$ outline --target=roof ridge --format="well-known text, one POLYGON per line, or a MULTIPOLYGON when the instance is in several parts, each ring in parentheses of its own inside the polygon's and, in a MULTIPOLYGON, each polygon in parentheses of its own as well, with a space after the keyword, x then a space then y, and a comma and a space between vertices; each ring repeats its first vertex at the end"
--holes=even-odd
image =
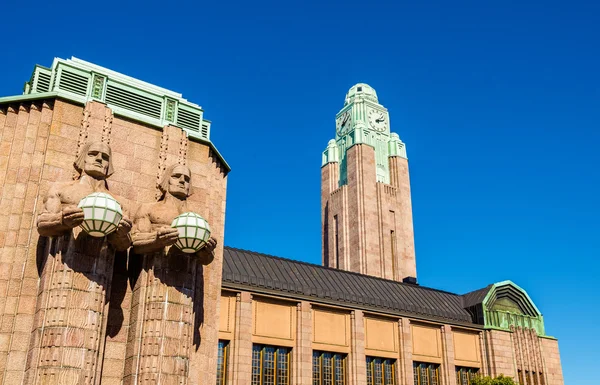
POLYGON ((288 261, 300 264, 332 271, 349 274, 361 277, 383 281, 408 287, 412 287, 448 294, 461 298, 463 295, 443 290, 420 285, 416 285, 368 275, 334 268, 303 261, 287 258, 250 250, 226 245, 223 247, 231 250, 255 254, 279 260, 288 261))

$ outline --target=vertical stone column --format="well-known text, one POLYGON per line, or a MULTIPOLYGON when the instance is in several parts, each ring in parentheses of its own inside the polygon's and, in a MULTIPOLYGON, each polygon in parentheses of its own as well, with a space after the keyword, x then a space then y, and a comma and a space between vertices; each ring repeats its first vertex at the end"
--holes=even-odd
POLYGON ((403 369, 404 376, 401 380, 400 384, 408 385, 412 385, 414 382, 413 366, 412 351, 412 336, 410 324, 410 320, 407 318, 400 318, 400 333, 402 340, 402 347, 401 352, 402 362, 404 370, 403 369))
POLYGON ((397 244, 398 258, 400 262, 400 271, 399 280, 407 276, 416 277, 416 264, 414 240, 414 231, 413 226, 411 197, 410 182, 408 166, 408 159, 397 156, 389 157, 390 177, 390 182, 397 190, 397 198, 396 227, 398 231, 397 238, 397 244))
POLYGON ((374 276, 381 276, 381 269, 379 235, 379 227, 373 225, 379 222, 376 186, 377 182, 375 152, 374 148, 365 144, 356 144, 347 151, 348 199, 347 212, 357 214, 350 216, 348 225, 349 253, 350 266, 348 270, 374 276))
POLYGON ((38 277, 36 262, 36 251, 37 239, 34 228, 34 216, 48 139, 53 113, 53 103, 48 101, 11 106, 0 110, 0 213, 0 293, 0 383, 22 383, 35 311, 38 277))
POLYGON ((133 295, 132 322, 129 335, 130 349, 128 356, 128 364, 131 368, 125 380, 124 384, 159 384, 163 385, 186 384, 188 380, 190 353, 193 341, 194 315, 194 304, 199 264, 194 255, 178 254, 176 258, 163 252, 158 252, 135 257, 143 258, 142 272, 137 280, 133 295))
POLYGON ((330 201, 331 193, 337 189, 339 184, 339 163, 335 162, 328 163, 321 168, 321 209, 322 239, 322 264, 325 266, 333 267, 332 245, 330 243, 331 236, 330 232, 334 230, 330 227, 333 225, 329 220, 329 215, 331 208, 331 203, 330 201))
POLYGON ((441 327, 442 349, 442 355, 443 361, 442 370, 444 379, 442 383, 446 385, 456 385, 455 367, 454 358, 455 358, 454 347, 452 329, 450 325, 444 325, 441 327))
POLYGON ((481 331, 478 335, 479 337, 480 349, 481 361, 482 359, 481 374, 484 376, 488 376, 490 375, 490 371, 489 360, 487 354, 487 349, 485 337, 485 331, 481 331))
POLYGON ((297 318, 296 339, 297 343, 295 351, 292 355, 294 363, 293 368, 296 385, 312 385, 312 326, 311 307, 310 303, 306 301, 303 301, 297 304, 297 318))
POLYGON ((366 366, 365 343, 365 335, 364 316, 362 311, 358 310, 354 310, 351 314, 351 353, 349 359, 349 369, 348 373, 349 379, 349 385, 366 385, 366 366))
POLYGON ((233 383, 236 385, 251 385, 252 363, 252 295, 247 292, 242 292, 237 295, 236 310, 235 341, 234 339, 232 361, 233 367, 233 383))

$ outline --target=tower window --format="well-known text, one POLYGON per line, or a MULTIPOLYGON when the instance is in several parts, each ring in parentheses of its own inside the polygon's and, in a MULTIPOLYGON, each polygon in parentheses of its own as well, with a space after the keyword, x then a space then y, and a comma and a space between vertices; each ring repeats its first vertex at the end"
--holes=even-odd
POLYGON ((362 91, 362 87, 357 87, 357 92, 361 92, 362 91))

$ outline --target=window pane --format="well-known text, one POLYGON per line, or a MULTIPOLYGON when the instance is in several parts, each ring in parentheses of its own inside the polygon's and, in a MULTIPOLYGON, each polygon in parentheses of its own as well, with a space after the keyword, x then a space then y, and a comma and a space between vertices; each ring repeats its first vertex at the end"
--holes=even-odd
POLYGON ((395 360, 385 360, 384 363, 384 385, 395 385, 395 360))
POLYGON ((381 385, 383 384, 383 380, 382 375, 383 377, 381 361, 380 359, 376 359, 375 361, 374 370, 374 374, 375 384, 377 385, 381 385))
POLYGON ((317 352, 313 352, 313 385, 320 385, 321 368, 320 361, 320 354, 317 352))
POLYGON ((367 357, 367 366, 366 370, 367 376, 367 385, 373 385, 373 375, 372 371, 373 359, 369 357, 367 357))
POLYGON ((289 380, 289 350, 285 348, 279 348, 277 351, 277 385, 288 385, 289 380))
POLYGON ((275 385, 275 348, 268 346, 263 349, 263 374, 262 385, 275 385))
POLYGON ((217 385, 224 385, 225 383, 227 366, 227 361, 228 341, 219 341, 218 346, 217 372, 217 385))
POLYGON ((333 383, 333 377, 332 368, 333 358, 331 353, 323 353, 322 356, 322 385, 332 385, 333 383))
POLYGON ((252 385, 260 385, 261 375, 260 377, 261 363, 261 346, 257 345, 253 345, 252 362, 252 385))
POLYGON ((419 368, 418 364, 414 363, 413 364, 414 384, 415 385, 420 385, 420 384, 419 377, 420 379, 419 372, 419 368))
POLYGON ((344 385, 345 383, 345 369, 344 365, 345 361, 345 357, 343 355, 337 354, 334 357, 335 380, 335 385, 344 385))

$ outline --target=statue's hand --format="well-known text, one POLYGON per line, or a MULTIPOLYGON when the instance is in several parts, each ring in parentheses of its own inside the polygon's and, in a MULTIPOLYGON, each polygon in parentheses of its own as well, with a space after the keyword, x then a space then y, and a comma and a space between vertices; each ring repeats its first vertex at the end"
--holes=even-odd
POLYGON ((123 217, 120 222, 117 228, 116 232, 118 236, 125 236, 131 231, 132 227, 132 222, 130 219, 123 217))
POLYGON ((62 224, 70 228, 74 228, 78 226, 83 222, 84 218, 84 213, 82 209, 77 207, 65 207, 62 211, 62 224))
POLYGON ((211 237, 207 240, 205 247, 204 245, 204 250, 211 253, 213 252, 217 245, 217 241, 215 238, 211 237))
POLYGON ((159 242, 165 246, 169 246, 175 244, 178 238, 178 230, 174 228, 170 227, 163 227, 157 230, 157 239, 159 242))
POLYGON ((199 250, 196 254, 201 264, 206 265, 210 264, 214 259, 214 250, 217 245, 217 240, 211 236, 203 248, 199 250))

